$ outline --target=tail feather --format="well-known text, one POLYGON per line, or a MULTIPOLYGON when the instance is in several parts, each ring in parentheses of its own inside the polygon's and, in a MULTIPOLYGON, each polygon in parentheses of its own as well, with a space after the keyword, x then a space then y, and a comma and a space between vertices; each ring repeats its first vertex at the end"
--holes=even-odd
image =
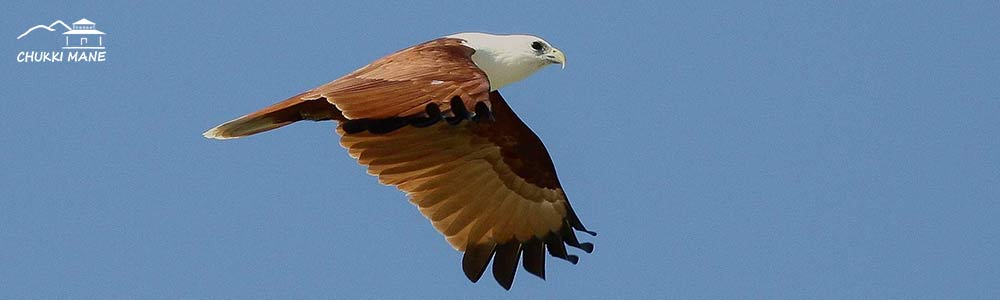
POLYGON ((301 97, 305 94, 301 94, 258 111, 230 121, 215 127, 203 133, 206 138, 217 139, 229 139, 238 138, 274 129, 302 120, 320 121, 325 120, 344 120, 342 112, 324 98, 306 100, 301 97))

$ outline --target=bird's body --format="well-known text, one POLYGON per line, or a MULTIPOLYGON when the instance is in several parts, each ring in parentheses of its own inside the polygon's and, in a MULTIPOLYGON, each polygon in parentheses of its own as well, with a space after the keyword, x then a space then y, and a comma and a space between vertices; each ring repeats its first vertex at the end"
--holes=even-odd
POLYGON ((564 244, 591 252, 593 245, 577 241, 573 229, 587 232, 571 208, 559 183, 551 160, 540 140, 513 112, 497 90, 502 87, 525 78, 550 63, 566 64, 562 52, 538 37, 523 35, 495 35, 480 33, 461 33, 430 41, 396 52, 329 83, 206 131, 205 137, 220 139, 237 138, 277 128, 301 120, 337 120, 342 146, 384 184, 392 185, 407 193, 411 200, 455 249, 464 252, 463 269, 471 281, 476 282, 492 259, 494 276, 504 288, 510 289, 519 258, 523 255, 524 269, 544 279, 544 252, 576 263, 577 257, 567 254, 564 244))

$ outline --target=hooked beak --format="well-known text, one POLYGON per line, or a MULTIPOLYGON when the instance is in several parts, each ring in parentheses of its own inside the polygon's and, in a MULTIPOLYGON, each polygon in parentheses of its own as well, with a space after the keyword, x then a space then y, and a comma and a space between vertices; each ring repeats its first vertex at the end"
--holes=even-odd
POLYGON ((561 65, 562 69, 565 69, 566 63, 566 59, 564 53, 560 50, 556 48, 552 48, 549 54, 546 55, 546 59, 551 63, 556 63, 561 65))

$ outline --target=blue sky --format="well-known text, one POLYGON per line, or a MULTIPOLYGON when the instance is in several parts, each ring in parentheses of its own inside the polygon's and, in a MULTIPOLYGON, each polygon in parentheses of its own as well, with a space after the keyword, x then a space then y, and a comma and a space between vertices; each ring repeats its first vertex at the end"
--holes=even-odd
POLYGON ((180 1, 161 3, 8 2, 2 12, 0 151, 0 298, 132 299, 389 298, 643 298, 698 299, 755 298, 996 299, 1000 294, 1000 81, 1000 6, 994 1, 919 3, 908 1, 840 1, 833 3, 664 2, 596 3, 537 1, 474 5, 462 2, 391 4, 316 2, 277 4, 267 1, 219 5, 180 1), (567 69, 549 68, 502 91, 512 106, 545 142, 576 211, 589 228, 598 231, 595 253, 582 255, 579 266, 549 259, 546 282, 520 271, 510 292, 488 279, 471 285, 461 272, 460 258, 399 191, 379 185, 338 146, 331 123, 301 123, 247 139, 221 142, 201 138, 203 130, 336 78, 379 57, 416 43, 460 31, 537 34, 568 53, 567 69), (39 31, 20 41, 14 38, 33 25, 87 18, 108 34, 106 63, 17 63, 18 51, 58 49, 59 35, 39 31))

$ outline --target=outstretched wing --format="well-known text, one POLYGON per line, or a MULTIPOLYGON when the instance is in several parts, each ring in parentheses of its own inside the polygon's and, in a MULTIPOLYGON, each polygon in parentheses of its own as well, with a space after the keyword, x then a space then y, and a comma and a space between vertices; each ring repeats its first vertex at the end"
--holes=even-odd
POLYGON ((406 117, 424 114, 428 104, 435 103, 443 113, 448 114, 451 109, 451 98, 460 97, 469 112, 474 110, 476 103, 488 100, 490 91, 490 83, 484 72, 470 59, 475 50, 462 44, 463 40, 454 38, 439 38, 393 53, 338 79, 275 104, 261 110, 230 121, 206 131, 203 135, 210 138, 223 139, 236 138, 274 129, 301 120, 330 120, 383 119, 395 117, 406 117))
POLYGON ((449 100, 456 96, 464 100, 468 110, 472 110, 477 102, 487 100, 490 89, 490 83, 485 73, 475 65, 471 58, 474 52, 472 48, 462 45, 463 40, 454 38, 439 38, 402 50, 382 58, 343 77, 300 95, 300 99, 307 100, 324 98, 338 108, 347 119, 380 119, 415 115, 423 113, 426 105, 430 103, 438 103, 444 112, 449 110, 449 100))
POLYGON ((494 278, 505 288, 510 289, 519 260, 523 259, 524 269, 544 279, 544 255, 546 246, 551 255, 577 263, 578 257, 567 254, 564 244, 591 252, 593 244, 578 242, 573 230, 587 231, 574 213, 559 183, 551 160, 541 141, 513 112, 497 91, 488 95, 495 121, 463 122, 456 126, 441 122, 425 128, 405 127, 381 135, 365 132, 345 134, 342 122, 337 131, 342 135, 341 144, 383 184, 392 185, 407 193, 411 200, 456 250, 464 251, 463 268, 470 280, 477 282, 492 258, 494 278))

